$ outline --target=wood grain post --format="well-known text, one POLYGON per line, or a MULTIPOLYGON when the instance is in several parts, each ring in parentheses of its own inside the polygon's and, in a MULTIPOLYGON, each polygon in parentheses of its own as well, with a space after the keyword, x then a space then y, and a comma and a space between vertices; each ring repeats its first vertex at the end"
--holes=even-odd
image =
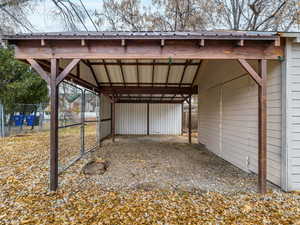
POLYGON ((51 111, 50 132, 50 190, 52 191, 56 191, 58 186, 58 104, 59 98, 58 100, 59 91, 57 83, 58 67, 59 64, 57 59, 51 59, 51 76, 50 80, 51 96, 50 95, 51 101, 51 111))
POLYGON ((184 123, 184 110, 183 106, 184 108, 184 103, 181 103, 181 116, 182 114, 181 119, 181 135, 183 135, 184 123))
POLYGON ((112 133, 112 141, 115 142, 115 99, 113 96, 112 107, 112 113, 111 117, 112 121, 112 125, 111 129, 112 133))
POLYGON ((258 135, 259 133, 258 140, 259 138, 258 160, 258 191, 263 194, 265 194, 267 190, 267 98, 267 61, 265 60, 259 60, 259 73, 261 77, 261 85, 258 86, 258 103, 259 101, 258 112, 259 124, 258 129, 259 127, 258 135))
POLYGON ((191 96, 190 94, 188 102, 189 106, 188 119, 188 134, 189 144, 193 143, 192 142, 191 137, 192 132, 191 131, 191 113, 192 109, 191 104, 191 96))

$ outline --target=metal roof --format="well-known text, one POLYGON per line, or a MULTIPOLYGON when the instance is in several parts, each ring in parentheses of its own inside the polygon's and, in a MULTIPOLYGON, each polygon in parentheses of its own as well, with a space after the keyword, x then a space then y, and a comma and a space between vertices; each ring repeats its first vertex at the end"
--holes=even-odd
POLYGON ((4 35, 3 38, 5 40, 21 40, 26 39, 30 40, 43 39, 55 40, 66 39, 72 40, 81 39, 99 40, 130 39, 171 39, 187 40, 202 39, 215 39, 234 40, 238 39, 251 40, 273 40, 280 36, 275 32, 268 32, 246 31, 207 31, 185 32, 173 32, 151 31, 141 31, 137 32, 127 31, 104 31, 102 32, 59 32, 37 33, 23 33, 12 35, 4 35))

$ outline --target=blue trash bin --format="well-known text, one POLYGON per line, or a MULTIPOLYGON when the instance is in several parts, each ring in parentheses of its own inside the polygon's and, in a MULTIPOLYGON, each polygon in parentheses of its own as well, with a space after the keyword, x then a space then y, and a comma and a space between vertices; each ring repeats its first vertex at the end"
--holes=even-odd
POLYGON ((28 115, 30 116, 27 116, 27 125, 30 126, 34 126, 35 124, 35 120, 36 116, 32 115, 28 115))
POLYGON ((15 126, 22 126, 23 124, 24 119, 24 115, 16 115, 14 116, 15 126))

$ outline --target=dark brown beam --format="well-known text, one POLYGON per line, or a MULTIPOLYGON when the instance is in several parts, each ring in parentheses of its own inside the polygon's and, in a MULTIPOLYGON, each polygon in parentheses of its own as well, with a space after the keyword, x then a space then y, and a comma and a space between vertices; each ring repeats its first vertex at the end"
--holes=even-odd
POLYGON ((122 77, 123 83, 123 84, 126 88, 126 83, 124 73, 122 64, 121 60, 119 60, 117 61, 121 64, 119 64, 122 77))
POLYGON ((190 145, 192 143, 192 139, 191 137, 192 133, 191 124, 191 112, 192 108, 191 101, 192 103, 191 98, 191 96, 189 96, 188 105, 189 105, 188 118, 188 140, 190 145))
POLYGON ((172 58, 173 60, 178 59, 250 59, 278 59, 279 56, 283 56, 284 51, 283 46, 274 46, 274 39, 269 41, 263 40, 249 40, 245 46, 241 47, 236 46, 236 41, 220 40, 206 40, 206 46, 199 48, 198 40, 177 40, 170 42, 162 48, 161 47, 157 40, 131 40, 125 51, 118 40, 103 40, 99 41, 90 39, 88 47, 80 45, 77 40, 49 40, 50 44, 42 47, 40 45, 40 40, 24 40, 10 41, 10 43, 15 44, 15 56, 19 59, 26 59, 30 58, 37 59, 48 59, 55 58, 72 59, 76 58, 87 59, 116 59, 120 60, 125 59, 167 59, 172 58))
MULTIPOLYGON (((165 97, 154 96, 131 96, 131 98, 136 99, 134 98, 139 99, 150 99, 148 98, 155 99, 160 99, 165 98, 163 99, 173 98, 171 97, 166 96, 168 97, 164 96, 165 97)), ((184 100, 189 97, 183 98, 185 97, 176 97, 173 99, 179 99, 184 100)), ((127 98, 127 96, 120 96, 120 99, 125 98, 127 98)))
POLYGON ((238 59, 238 61, 242 67, 243 67, 245 71, 249 73, 249 74, 258 85, 261 85, 262 79, 252 67, 245 59, 238 59))
POLYGON ((50 82, 50 78, 47 72, 40 66, 38 62, 33 59, 27 59, 28 62, 35 71, 49 84, 50 82))
POLYGON ((77 69, 76 73, 77 77, 81 78, 80 77, 80 63, 77 64, 77 69))
POLYGON ((190 60, 187 59, 185 63, 185 64, 181 77, 179 84, 179 88, 180 87, 184 78, 187 67, 189 65, 190 61, 190 60))
MULTIPOLYGON (((171 67, 171 63, 169 63, 168 68, 167 75, 166 76, 166 80, 165 87, 169 86, 168 85, 169 78, 171 67)), ((165 95, 162 95, 162 99, 163 97, 165 95)))
POLYGON ((59 71, 58 72, 59 63, 57 59, 51 59, 51 79, 50 84, 51 92, 50 99, 51 109, 50 130, 50 190, 52 191, 56 191, 58 187, 58 107, 59 101, 58 97, 59 93, 57 78, 59 71))
MULTIPOLYGON (((156 63, 150 62, 122 62, 122 65, 127 66, 154 66, 152 65, 159 66, 167 66, 171 64, 167 62, 154 62, 156 63)), ((114 66, 118 66, 121 64, 118 62, 107 62, 106 65, 114 66)), ((178 62, 173 62, 172 65, 176 65, 180 66, 180 65, 184 66, 185 64, 186 63, 178 62)), ((102 62, 91 62, 91 65, 104 65, 104 63, 102 62)), ((189 65, 198 65, 198 63, 192 63, 189 65)))
POLYGON ((107 77, 107 78, 109 82, 110 86, 112 86, 111 79, 107 66, 107 65, 104 59, 103 58, 103 63, 107 77))
POLYGON ((58 76, 56 80, 57 81, 57 85, 58 84, 64 80, 70 73, 74 68, 80 61, 80 59, 73 59, 63 70, 58 76))
POLYGON ((259 72, 261 80, 261 85, 258 86, 258 94, 259 108, 258 112, 259 118, 259 141, 258 164, 258 188, 260 193, 265 194, 267 191, 267 61, 265 60, 259 60, 259 72))
POLYGON ((133 100, 127 99, 129 100, 119 100, 115 103, 142 103, 157 104, 180 104, 184 101, 172 100, 174 101, 166 100, 133 100))
POLYGON ((155 60, 153 60, 152 73, 152 83, 151 81, 152 85, 152 87, 154 83, 155 69, 155 60))
MULTIPOLYGON (((79 78, 75 75, 71 73, 69 73, 67 77, 65 79, 75 83, 90 90, 94 90, 98 92, 100 92, 99 91, 98 87, 80 78, 79 78)), ((47 70, 45 71, 50 71, 50 67, 51 67, 49 62, 44 60, 38 60, 38 62, 47 70)), ((63 71, 63 68, 59 68, 59 72, 63 71)))
POLYGON ((194 88, 186 87, 180 87, 182 88, 176 87, 144 87, 138 86, 140 87, 134 86, 129 86, 125 87, 121 86, 117 86, 107 87, 103 86, 100 92, 106 94, 112 94, 116 93, 121 94, 197 94, 198 90, 197 91, 197 86, 192 87, 194 88))
POLYGON ((112 108, 111 106, 111 118, 112 120, 111 125, 112 137, 112 141, 115 142, 115 97, 113 97, 113 100, 111 104, 112 108))
MULTIPOLYGON (((127 85, 131 85, 142 86, 140 85, 152 87, 152 83, 142 82, 136 83, 138 82, 126 82, 127 85)), ((157 83, 153 83, 153 85, 157 85, 157 86, 159 85, 163 87, 164 86, 177 86, 178 88, 179 84, 180 83, 159 83, 155 82, 157 83)), ((118 85, 123 85, 123 82, 115 82, 111 83, 107 82, 100 82, 100 85, 111 85, 109 84, 118 85)), ((190 83, 182 83, 181 86, 189 86, 192 84, 190 83)))
POLYGON ((202 64, 203 60, 200 60, 199 64, 198 65, 194 75, 193 78, 191 86, 193 86, 194 83, 196 79, 202 64))
POLYGON ((136 69, 137 81, 138 87, 140 83, 139 74, 139 69, 138 58, 136 61, 137 65, 136 63, 136 69))
POLYGON ((90 60, 83 60, 83 63, 89 68, 96 83, 98 88, 100 88, 100 84, 98 80, 95 72, 89 61, 90 60))

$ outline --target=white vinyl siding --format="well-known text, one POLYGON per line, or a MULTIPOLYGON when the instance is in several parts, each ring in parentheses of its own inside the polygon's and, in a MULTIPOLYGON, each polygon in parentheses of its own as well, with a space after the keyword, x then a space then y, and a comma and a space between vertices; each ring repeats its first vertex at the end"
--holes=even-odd
MULTIPOLYGON (((149 104, 149 135, 180 135, 181 133, 182 117, 181 104, 149 104)), ((147 104, 118 103, 116 106, 116 134, 127 135, 147 135, 147 104)))
POLYGON ((284 106, 286 115, 285 125, 286 125, 285 144, 286 145, 282 147, 286 150, 285 161, 285 170, 283 170, 287 175, 285 180, 286 190, 289 191, 296 190, 300 190, 300 43, 294 43, 292 39, 288 39, 286 46, 286 61, 285 67, 286 71, 285 82, 285 91, 286 101, 284 106))
POLYGON ((181 133, 182 119, 182 111, 181 104, 149 104, 149 134, 151 135, 155 134, 174 135, 180 135, 181 133))
POLYGON ((116 134, 129 135, 146 135, 147 133, 147 104, 141 104, 139 103, 135 104, 131 104, 119 103, 115 105, 115 107, 116 123, 115 121, 116 134))
MULTIPOLYGON (((243 76, 230 82, 226 82, 245 73, 236 62, 229 61, 220 61, 216 62, 208 62, 205 67, 203 73, 210 76, 206 79, 204 75, 199 81, 199 107, 198 111, 199 117, 199 142, 205 145, 208 149, 238 167, 246 171, 257 172, 258 136, 258 95, 257 86, 253 80, 248 76, 243 76), (222 84, 218 85, 218 78, 222 79, 222 84)), ((268 180, 277 185, 281 185, 281 77, 280 62, 274 61, 268 61, 267 119, 267 166, 267 176, 268 180)), ((253 61, 253 66, 257 66, 253 61)))

